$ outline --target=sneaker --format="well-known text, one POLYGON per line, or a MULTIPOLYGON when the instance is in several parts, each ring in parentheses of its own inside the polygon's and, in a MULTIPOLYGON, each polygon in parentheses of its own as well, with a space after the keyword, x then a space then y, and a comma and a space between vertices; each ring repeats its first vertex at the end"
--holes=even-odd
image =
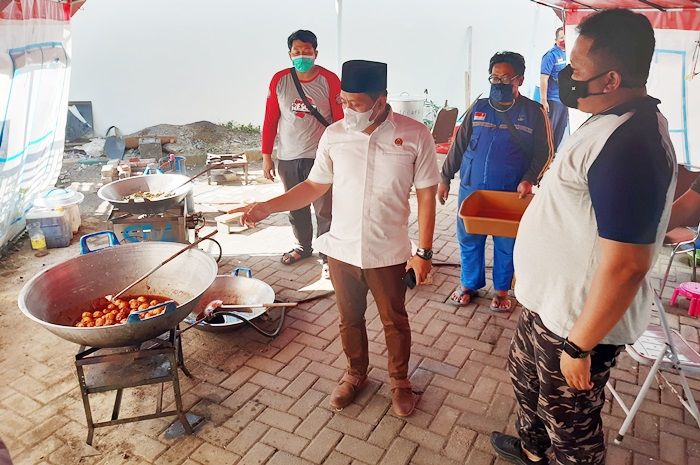
POLYGON ((522 449, 521 443, 520 439, 515 437, 498 432, 492 432, 490 440, 492 446, 499 455, 505 459, 517 465, 545 465, 549 463, 547 458, 543 458, 537 461, 530 460, 526 455, 522 449))
POLYGON ((328 263, 324 263, 322 264, 321 279, 326 280, 330 279, 330 274, 329 267, 328 263))

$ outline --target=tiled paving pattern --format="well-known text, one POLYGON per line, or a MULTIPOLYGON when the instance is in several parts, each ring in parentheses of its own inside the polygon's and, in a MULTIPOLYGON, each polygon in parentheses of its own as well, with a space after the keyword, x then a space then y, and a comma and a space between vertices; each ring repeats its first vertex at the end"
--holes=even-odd
MULTIPOLYGON (((46 332, 20 315, 14 301, 23 281, 42 265, 25 250, 6 261, 0 269, 2 293, 0 312, 0 437, 7 443, 17 464, 184 464, 188 465, 241 464, 293 465, 297 464, 468 465, 505 464, 493 455, 487 436, 493 430, 513 431, 514 399, 505 366, 509 343, 519 314, 492 315, 486 297, 463 309, 444 303, 458 281, 458 267, 438 267, 433 284, 408 293, 407 303, 414 335, 410 372, 414 386, 424 392, 418 410, 410 419, 400 419, 391 414, 384 339, 376 308, 372 304, 367 313, 370 341, 371 382, 353 405, 338 414, 328 409, 328 396, 346 366, 337 332, 337 309, 331 297, 291 310, 282 335, 270 341, 247 329, 216 335, 190 331, 184 336, 186 361, 195 377, 181 377, 185 406, 208 419, 192 436, 169 441, 163 434, 170 421, 159 420, 96 430, 93 452, 83 446, 86 426, 72 359, 77 347, 46 332)), ((670 391, 654 388, 622 446, 609 446, 609 465, 651 464, 700 465, 700 431, 670 391)), ((224 273, 240 263, 252 267, 257 277, 270 283, 281 298, 293 299, 303 295, 297 290, 318 279, 319 265, 311 259, 291 268, 278 263, 277 257, 228 257, 220 266, 224 273)), ((437 261, 456 262, 458 251, 454 233, 455 198, 439 210, 435 244, 437 261)), ((629 402, 647 372, 624 355, 613 375, 616 387, 629 402)), ((152 409, 154 388, 133 390, 123 401, 125 413, 152 409)), ((700 322, 676 310, 670 321, 689 340, 697 344, 700 322)), ((620 407, 608 401, 605 407, 606 436, 611 441, 624 416, 620 407)), ((45 263, 75 255, 76 246, 50 254, 45 263)), ((103 418, 109 415, 112 398, 104 395, 97 404, 103 418)), ((690 269, 680 261, 671 279, 686 279, 690 269)), ((265 224, 285 225, 286 217, 280 214, 265 224)), ((692 381, 692 386, 700 392, 700 381, 692 381)))

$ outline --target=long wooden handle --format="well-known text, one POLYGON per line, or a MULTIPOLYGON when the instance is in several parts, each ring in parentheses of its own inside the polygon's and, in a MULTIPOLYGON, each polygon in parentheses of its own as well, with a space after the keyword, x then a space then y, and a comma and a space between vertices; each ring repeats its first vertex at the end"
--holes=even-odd
POLYGON ((222 164, 224 163, 220 163, 218 164, 214 164, 208 167, 202 171, 195 175, 190 177, 189 179, 176 187, 170 190, 172 192, 176 191, 176 190, 185 185, 191 182, 202 175, 205 174, 213 169, 219 168, 224 165, 222 164))
POLYGON ((186 251, 194 247, 204 240, 208 239, 214 236, 217 232, 219 231, 215 230, 207 235, 200 238, 194 242, 188 245, 177 252, 154 267, 129 285, 121 291, 113 296, 110 300, 112 301, 122 295, 129 290, 166 264, 174 259, 186 251))
POLYGON ((289 307, 296 307, 298 303, 266 303, 264 304, 237 304, 229 305, 225 304, 218 308, 222 310, 243 309, 258 308, 262 307, 266 308, 289 307))

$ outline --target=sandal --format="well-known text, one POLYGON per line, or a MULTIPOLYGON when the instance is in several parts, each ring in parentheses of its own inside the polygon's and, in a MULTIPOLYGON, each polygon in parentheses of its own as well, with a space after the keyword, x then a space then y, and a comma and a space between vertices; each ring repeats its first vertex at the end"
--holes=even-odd
POLYGON ((460 306, 467 306, 471 301, 474 297, 478 296, 478 292, 464 287, 459 285, 450 297, 450 303, 460 306))
POLYGON ((304 259, 308 258, 312 255, 312 251, 306 252, 300 248, 296 248, 288 252, 283 254, 281 259, 281 263, 288 265, 292 265, 304 259))
POLYGON ((498 312, 509 312, 513 310, 514 304, 514 299, 508 295, 503 295, 495 294, 489 307, 491 311, 498 312), (504 306, 504 302, 508 302, 506 306, 504 306))

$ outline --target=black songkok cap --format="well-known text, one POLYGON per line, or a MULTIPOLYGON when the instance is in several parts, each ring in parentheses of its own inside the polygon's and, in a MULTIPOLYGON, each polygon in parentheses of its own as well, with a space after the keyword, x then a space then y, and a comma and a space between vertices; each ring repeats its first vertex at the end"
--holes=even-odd
POLYGON ((341 88, 343 91, 351 93, 363 93, 380 92, 387 89, 387 64, 385 63, 361 60, 351 60, 344 63, 342 67, 341 88))

